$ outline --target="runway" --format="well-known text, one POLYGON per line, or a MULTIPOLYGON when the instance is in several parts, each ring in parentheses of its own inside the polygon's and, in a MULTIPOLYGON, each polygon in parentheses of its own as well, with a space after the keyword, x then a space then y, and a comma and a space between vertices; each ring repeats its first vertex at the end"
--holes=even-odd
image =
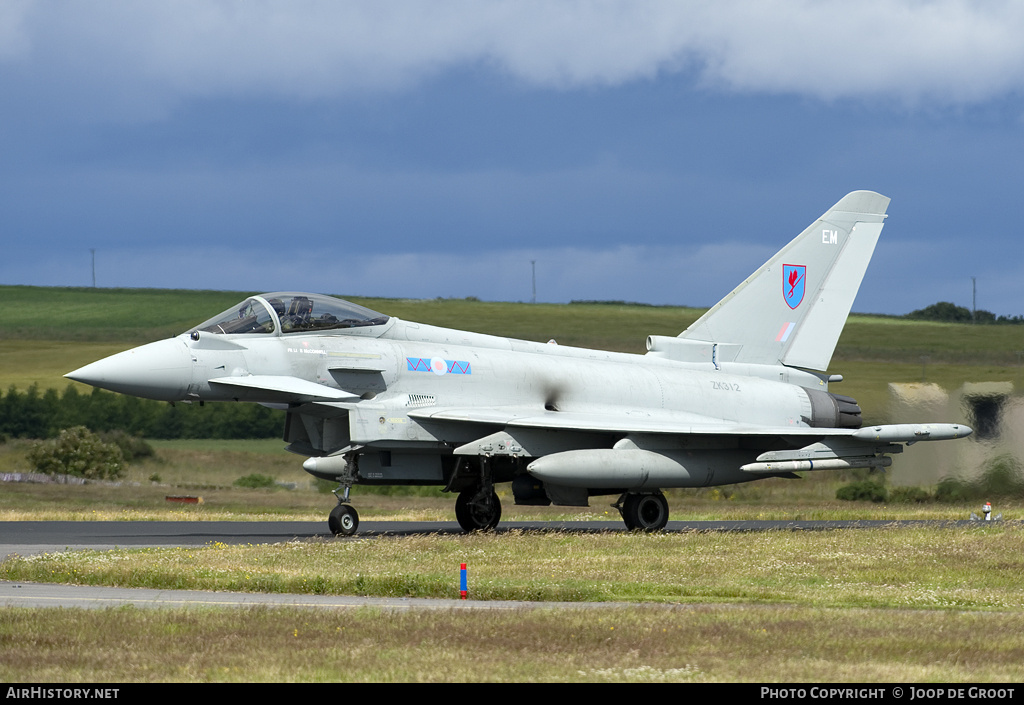
MULTIPOLYGON (((105 550, 134 547, 200 546, 216 542, 228 544, 262 544, 309 540, 349 541, 394 536, 437 534, 463 534, 457 522, 417 521, 361 521, 358 533, 351 537, 335 537, 329 532, 326 522, 264 521, 19 521, 0 523, 0 559, 12 554, 23 555, 82 549, 105 550)), ((709 532, 806 531, 848 530, 887 527, 953 527, 979 525, 984 522, 961 520, 927 520, 751 521, 670 521, 664 531, 668 533, 709 532)), ((529 521, 525 522, 503 522, 495 531, 578 532, 627 532, 621 521, 569 521, 561 522, 529 521)))
MULTIPOLYGON (((426 534, 462 534, 457 522, 361 522, 359 533, 352 537, 333 537, 324 522, 292 522, 166 521, 144 522, 92 521, 79 522, 47 521, 42 522, 0 522, 0 558, 87 549, 108 550, 119 548, 201 546, 217 542, 229 544, 262 544, 318 540, 344 541, 369 540, 381 537, 426 534)), ((543 603, 332 596, 185 591, 36 584, 0 581, 0 606, 97 608, 130 605, 140 607, 238 607, 265 605, 319 608, 377 607, 391 609, 503 609, 568 607, 579 609, 610 606, 606 603, 543 603)), ((679 534, 684 541, 687 532, 852 530, 885 527, 904 528, 918 526, 945 527, 981 526, 984 522, 919 520, 905 521, 670 521, 665 532, 679 534)), ((546 532, 626 532, 619 521, 583 521, 579 522, 509 522, 499 525, 498 533, 512 530, 546 532)))
MULTIPOLYGON (((11 554, 24 555, 78 549, 110 550, 116 548, 168 546, 200 546, 215 542, 230 544, 261 544, 320 539, 341 541, 393 536, 435 534, 462 534, 462 530, 456 522, 416 521, 361 521, 358 533, 352 537, 335 537, 329 532, 326 522, 265 521, 22 521, 18 522, 0 522, 0 559, 11 554)), ((669 521, 665 533, 789 530, 803 531, 845 530, 882 527, 959 526, 979 524, 971 521, 901 520, 846 520, 842 521, 669 521)), ((572 521, 558 522, 530 521, 526 522, 503 522, 495 531, 580 532, 626 532, 621 521, 572 521)))

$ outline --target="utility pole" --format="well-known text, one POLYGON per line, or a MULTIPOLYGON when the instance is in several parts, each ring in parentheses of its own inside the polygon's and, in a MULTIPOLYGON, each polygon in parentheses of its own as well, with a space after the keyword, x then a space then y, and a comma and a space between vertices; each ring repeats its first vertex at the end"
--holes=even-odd
POLYGON ((972 323, 976 323, 976 277, 972 277, 972 323))
POLYGON ((95 248, 90 248, 91 255, 92 259, 92 287, 96 289, 96 280, 95 257, 95 252, 96 252, 95 248))
POLYGON ((532 278, 532 303, 536 304, 536 281, 535 266, 536 260, 531 260, 532 278))

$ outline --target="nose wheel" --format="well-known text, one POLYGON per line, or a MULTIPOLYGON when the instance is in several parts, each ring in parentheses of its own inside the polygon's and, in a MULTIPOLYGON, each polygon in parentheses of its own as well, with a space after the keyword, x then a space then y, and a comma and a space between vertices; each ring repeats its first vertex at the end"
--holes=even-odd
POLYGON ((354 534, 358 528, 359 520, 358 514, 355 508, 351 504, 343 503, 339 503, 331 512, 328 518, 328 524, 329 528, 334 535, 346 536, 350 536, 354 534))

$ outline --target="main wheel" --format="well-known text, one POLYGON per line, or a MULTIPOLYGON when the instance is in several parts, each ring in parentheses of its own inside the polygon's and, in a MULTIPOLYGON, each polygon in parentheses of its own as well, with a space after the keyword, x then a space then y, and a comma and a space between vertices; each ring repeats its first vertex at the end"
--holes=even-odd
POLYGON ((624 500, 621 512, 625 525, 631 530, 639 530, 647 532, 656 532, 662 530, 667 524, 669 514, 667 500, 660 492, 656 494, 628 494, 624 500))
POLYGON ((349 504, 338 504, 331 512, 328 518, 328 524, 331 531, 334 535, 352 536, 355 533, 359 522, 358 514, 355 508, 349 504))
POLYGON ((456 499, 455 508, 456 516, 459 524, 466 532, 479 531, 487 531, 496 527, 500 520, 501 512, 501 506, 499 498, 493 490, 482 490, 477 487, 460 493, 456 499))

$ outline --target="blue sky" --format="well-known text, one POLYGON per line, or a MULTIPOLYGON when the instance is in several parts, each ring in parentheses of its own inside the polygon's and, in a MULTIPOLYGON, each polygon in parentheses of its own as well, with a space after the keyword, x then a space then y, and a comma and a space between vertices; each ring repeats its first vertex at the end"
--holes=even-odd
POLYGON ((887 225, 853 310, 900 314, 945 299, 970 308, 974 276, 978 307, 1009 316, 1024 314, 1024 257, 1018 213, 1024 176, 1024 5, 1015 2, 907 1, 516 2, 102 1, 5 0, 0 11, 0 221, 4 246, 0 284, 91 285, 90 249, 95 249, 98 286, 204 288, 261 291, 298 289, 348 295, 529 301, 535 260, 538 300, 615 299, 708 307, 850 190, 871 188, 892 198, 887 225))

